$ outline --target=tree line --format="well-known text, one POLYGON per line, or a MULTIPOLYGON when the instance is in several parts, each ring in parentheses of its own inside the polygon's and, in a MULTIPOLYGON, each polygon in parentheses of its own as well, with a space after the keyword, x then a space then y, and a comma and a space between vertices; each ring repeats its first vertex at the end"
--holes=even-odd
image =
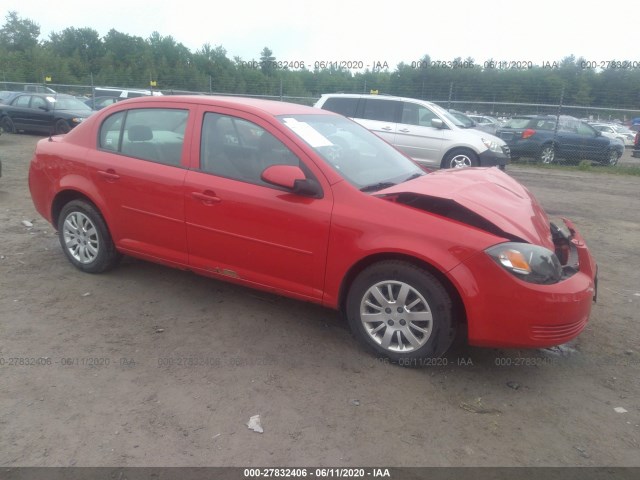
POLYGON ((353 70, 338 64, 314 65, 289 65, 280 61, 268 47, 264 47, 255 59, 229 58, 224 47, 205 44, 194 53, 173 37, 154 32, 147 39, 111 29, 102 39, 95 29, 70 27, 50 34, 46 40, 40 40, 40 26, 32 20, 20 17, 16 11, 8 12, 0 32, 0 75, 3 82, 43 83, 46 76, 54 84, 112 86, 147 89, 152 81, 160 90, 243 94, 308 98, 316 98, 324 93, 341 92, 368 93, 373 90, 381 93, 440 101, 467 102, 557 104, 627 109, 640 109, 640 62, 611 59, 595 64, 581 57, 569 56, 556 62, 519 62, 514 64, 495 61, 476 62, 470 58, 456 58, 448 62, 432 62, 427 53, 420 61, 353 70))

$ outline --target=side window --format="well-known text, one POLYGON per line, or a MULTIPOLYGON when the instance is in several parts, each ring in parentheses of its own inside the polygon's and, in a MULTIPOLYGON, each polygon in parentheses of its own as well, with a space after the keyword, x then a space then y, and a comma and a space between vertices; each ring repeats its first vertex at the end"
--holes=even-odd
POLYGON ((31 95, 23 95, 18 97, 13 101, 12 105, 20 107, 28 107, 31 97, 31 95))
POLYGON ((240 118, 212 113, 206 113, 203 122, 200 153, 200 169, 204 172, 224 177, 272 187, 261 179, 261 175, 265 168, 272 165, 300 165, 298 157, 276 138, 261 127, 253 123, 240 118))
POLYGON ((322 106, 322 109, 327 110, 349 117, 355 117, 359 98, 337 97, 329 97, 322 106))
POLYGON ((595 136, 595 131, 589 126, 583 123, 578 123, 577 126, 577 133, 581 135, 588 136, 595 136))
POLYGON ((45 99, 41 97, 37 96, 33 96, 31 102, 31 108, 47 108, 47 103, 45 99))
POLYGON ((136 109, 120 112, 110 116, 101 124, 99 139, 99 145, 101 149, 109 150, 140 159, 171 165, 180 166, 181 162, 184 139, 184 133, 188 116, 188 110, 152 108, 148 109, 136 109))
POLYGON ((407 102, 403 102, 403 106, 401 123, 413 125, 424 126, 430 127, 432 119, 438 118, 432 111, 425 107, 417 104, 407 102))
POLYGON ((363 118, 365 119, 389 122, 396 122, 398 117, 396 114, 401 107, 401 102, 392 100, 384 100, 367 98, 365 100, 364 113, 363 118))

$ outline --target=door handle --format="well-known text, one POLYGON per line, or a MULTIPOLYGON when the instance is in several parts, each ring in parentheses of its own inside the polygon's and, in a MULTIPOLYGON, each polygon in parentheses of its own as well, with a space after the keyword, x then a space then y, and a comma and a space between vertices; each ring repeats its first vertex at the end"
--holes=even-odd
POLYGON ((381 127, 381 129, 387 131, 391 131, 392 129, 391 127, 385 126, 386 127, 381 127))
POLYGON ((403 129, 398 130, 403 133, 409 133, 410 131, 411 130, 405 128, 403 129))
POLYGON ((108 171, 103 171, 99 170, 97 171, 98 175, 99 175, 108 181, 112 181, 112 182, 117 180, 121 178, 120 177, 119 175, 115 173, 115 170, 111 169, 106 170, 108 171))
POLYGON ((212 205, 215 203, 220 203, 221 199, 216 196, 214 192, 208 190, 204 192, 192 192, 191 194, 194 199, 200 200, 203 204, 208 205, 212 205))

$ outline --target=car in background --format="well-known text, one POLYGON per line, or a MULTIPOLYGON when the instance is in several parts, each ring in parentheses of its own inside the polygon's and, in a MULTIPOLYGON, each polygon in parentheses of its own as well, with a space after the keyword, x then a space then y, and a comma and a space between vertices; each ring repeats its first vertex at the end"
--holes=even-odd
POLYGON ((82 101, 93 110, 99 110, 113 104, 125 99, 127 98, 115 96, 99 96, 95 97, 91 97, 82 101))
POLYGON ((576 227, 569 220, 552 224, 534 196, 516 180, 496 168, 449 169, 426 174, 418 165, 372 132, 341 115, 308 106, 250 98, 203 96, 144 97, 121 102, 96 112, 68 134, 38 141, 29 169, 29 187, 36 210, 57 229, 61 250, 75 268, 91 274, 114 268, 124 254, 321 305, 344 312, 355 336, 375 353, 407 366, 421 365, 421 359, 437 357, 447 351, 458 330, 474 345, 530 348, 562 344, 578 335, 586 327, 596 287, 596 264, 576 227))
POLYGON ((593 128, 599 131, 605 136, 610 138, 614 138, 622 141, 625 146, 633 146, 635 138, 635 132, 632 131, 623 126, 607 124, 597 123, 589 123, 593 128))
POLYGON ((23 92, 9 91, 0 91, 0 104, 7 104, 14 97, 23 92))
POLYGON ((30 131, 48 134, 63 134, 68 132, 91 115, 93 110, 74 96, 61 94, 19 93, 7 100, 7 104, 0 105, 0 125, 6 133, 15 133, 22 131, 30 131))
POLYGON ((632 157, 636 158, 640 158, 640 131, 635 133, 637 134, 636 135, 634 140, 634 144, 632 152, 632 157))
POLYGON ((570 162, 578 162, 582 160, 590 160, 598 162, 604 165, 615 165, 624 152, 624 145, 621 141, 604 136, 588 124, 570 116, 531 115, 513 117, 497 130, 497 135, 507 143, 511 151, 512 158, 526 157, 535 158, 540 162, 547 164, 556 162, 560 159, 570 162))
POLYGON ((458 168, 484 166, 497 166, 504 167, 509 161, 509 150, 504 141, 490 134, 470 128, 446 110, 433 103, 416 99, 382 95, 336 94, 323 94, 313 107, 335 112, 350 118, 372 131, 417 162, 427 166, 445 168, 458 168))
POLYGON ((468 115, 460 111, 453 109, 449 109, 448 112, 452 115, 464 125, 464 128, 475 128, 473 129, 484 131, 492 135, 495 135, 496 128, 492 127, 494 126, 483 124, 485 125, 480 124, 470 115, 468 115))
POLYGON ((468 114, 467 116, 475 122, 479 128, 495 135, 495 133, 500 126, 500 122, 494 117, 486 115, 468 114))

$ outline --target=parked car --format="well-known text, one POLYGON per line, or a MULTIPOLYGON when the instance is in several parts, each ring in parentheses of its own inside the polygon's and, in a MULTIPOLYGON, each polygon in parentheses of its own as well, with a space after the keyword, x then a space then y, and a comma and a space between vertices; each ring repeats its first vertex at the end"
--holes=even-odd
POLYGON ((599 162, 605 165, 615 165, 624 152, 624 145, 618 140, 609 138, 586 123, 569 116, 560 116, 558 122, 556 116, 546 115, 536 115, 532 116, 515 116, 496 132, 510 147, 512 159, 520 157, 532 157, 543 163, 554 163, 560 158, 570 162, 575 162, 585 159, 599 162))
POLYGON ((496 128, 490 125, 482 125, 477 122, 471 116, 457 110, 453 109, 449 109, 448 112, 458 120, 460 121, 465 128, 472 128, 490 133, 491 135, 495 135, 496 128))
POLYGON ((491 116, 485 115, 470 114, 467 116, 476 123, 479 128, 487 132, 495 135, 496 131, 501 125, 499 121, 495 118, 491 116))
POLYGON ((8 104, 0 105, 0 125, 5 132, 31 131, 49 134, 62 134, 66 133, 90 116, 93 111, 85 104, 71 95, 55 94, 56 95, 33 93, 20 93, 8 99, 8 104))
POLYGON ((93 110, 99 110, 105 107, 113 104, 124 99, 125 98, 114 96, 99 96, 95 97, 91 97, 82 101, 93 110))
POLYGON ((640 158, 640 131, 638 132, 637 132, 634 140, 634 144, 632 152, 632 157, 636 158, 640 158))
POLYGON ((318 304, 344 312, 356 337, 378 354, 408 366, 446 352, 457 330, 465 330, 470 344, 509 347, 540 347, 561 344, 577 336, 587 323, 596 287, 596 264, 575 226, 566 219, 564 224, 552 224, 533 195, 510 176, 494 168, 441 170, 428 174, 382 139, 346 117, 316 108, 267 100, 206 96, 169 96, 132 99, 101 109, 68 134, 39 141, 29 169, 29 187, 36 210, 57 229, 62 250, 72 264, 83 272, 96 273, 113 268, 124 254, 318 304))
POLYGON ((620 140, 625 146, 633 146, 636 133, 622 126, 598 123, 590 123, 591 126, 602 133, 602 135, 612 138, 620 140))
POLYGON ((325 94, 316 102, 315 107, 341 114, 354 120, 375 133, 415 160, 426 165, 444 168, 457 168, 473 166, 505 166, 509 161, 509 150, 504 141, 484 132, 466 128, 464 124, 444 109, 433 103, 415 99, 380 95, 334 94, 325 94))

